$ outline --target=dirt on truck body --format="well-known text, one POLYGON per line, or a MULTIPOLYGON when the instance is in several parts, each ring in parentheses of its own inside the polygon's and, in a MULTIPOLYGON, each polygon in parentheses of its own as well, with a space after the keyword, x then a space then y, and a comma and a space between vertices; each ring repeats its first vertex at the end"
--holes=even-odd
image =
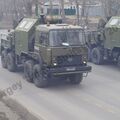
POLYGON ((86 73, 86 74, 91 71, 91 66, 87 66, 87 56, 88 52, 86 47, 85 44, 83 30, 81 27, 77 26, 62 24, 57 24, 49 25, 51 24, 39 25, 39 24, 37 19, 28 18, 24 18, 19 24, 16 28, 15 31, 10 33, 8 38, 6 42, 6 40, 2 40, 1 43, 1 49, 2 53, 1 58, 3 68, 7 68, 10 71, 14 72, 20 65, 24 66, 24 75, 27 81, 30 82, 34 82, 34 84, 38 87, 46 87, 53 77, 59 77, 65 80, 69 78, 70 82, 74 84, 78 84, 82 81, 83 77, 83 74, 86 73))

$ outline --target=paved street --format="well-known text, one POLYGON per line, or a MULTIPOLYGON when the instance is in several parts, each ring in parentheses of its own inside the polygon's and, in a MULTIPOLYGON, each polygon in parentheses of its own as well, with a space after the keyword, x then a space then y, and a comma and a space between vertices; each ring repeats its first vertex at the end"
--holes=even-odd
POLYGON ((86 78, 84 80, 80 85, 74 86, 76 85, 71 85, 68 83, 59 82, 54 85, 50 86, 49 88, 43 89, 36 88, 33 84, 29 83, 24 80, 22 72, 16 73, 11 73, 4 69, 3 70, 0 64, 0 89, 4 90, 10 87, 18 81, 22 81, 22 89, 17 89, 11 97, 18 101, 19 102, 26 107, 29 111, 34 113, 36 116, 41 117, 45 120, 120 120, 120 69, 113 65, 95 66, 97 65, 89 64, 93 66, 93 72, 89 74, 90 75, 86 78))

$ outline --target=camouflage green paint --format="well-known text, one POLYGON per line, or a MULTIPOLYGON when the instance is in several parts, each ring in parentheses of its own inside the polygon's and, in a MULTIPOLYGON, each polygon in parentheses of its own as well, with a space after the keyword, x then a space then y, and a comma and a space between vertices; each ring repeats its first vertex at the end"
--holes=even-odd
POLYGON ((120 17, 112 17, 108 23, 106 24, 105 29, 105 34, 106 40, 105 38, 104 44, 105 48, 112 49, 115 47, 120 47, 120 17), (118 19, 118 23, 117 21, 118 19))

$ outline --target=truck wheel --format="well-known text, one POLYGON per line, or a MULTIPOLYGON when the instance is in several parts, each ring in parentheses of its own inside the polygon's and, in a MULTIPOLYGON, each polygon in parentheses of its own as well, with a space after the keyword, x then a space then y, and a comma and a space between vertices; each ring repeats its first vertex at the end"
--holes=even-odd
POLYGON ((75 74, 77 75, 73 75, 69 77, 71 83, 74 84, 80 84, 82 82, 83 78, 83 74, 75 74))
POLYGON ((7 68, 7 51, 3 50, 1 54, 1 58, 2 66, 3 68, 7 68))
POLYGON ((91 50, 92 49, 88 48, 88 61, 91 62, 91 50))
POLYGON ((118 65, 120 68, 120 55, 118 58, 118 65))
POLYGON ((7 58, 7 67, 10 72, 15 72, 16 71, 16 67, 15 60, 13 53, 8 53, 7 58))
POLYGON ((34 83, 37 87, 44 88, 48 86, 48 80, 47 75, 45 76, 46 75, 42 72, 39 64, 38 64, 34 66, 33 71, 33 79, 34 83))
POLYGON ((24 64, 24 75, 25 79, 29 82, 33 82, 33 66, 34 64, 32 60, 28 60, 30 61, 26 61, 24 64))
POLYGON ((93 63, 99 65, 103 63, 103 56, 98 48, 94 48, 92 51, 91 55, 91 59, 93 63))

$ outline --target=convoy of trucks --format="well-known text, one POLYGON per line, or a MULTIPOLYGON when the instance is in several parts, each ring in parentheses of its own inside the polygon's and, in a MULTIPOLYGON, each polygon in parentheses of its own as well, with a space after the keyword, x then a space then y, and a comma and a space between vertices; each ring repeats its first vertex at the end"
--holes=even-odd
POLYGON ((41 16, 41 19, 33 18, 25 18, 22 20, 20 22, 14 30, 10 31, 6 34, 2 33, 0 42, 1 56, 2 66, 12 72, 16 71, 19 66, 24 66, 24 75, 27 81, 32 82, 38 87, 46 87, 51 79, 56 78, 54 77, 59 77, 64 80, 69 79, 71 83, 75 84, 79 84, 82 80, 85 73, 91 72, 91 66, 88 66, 87 63, 88 60, 94 63, 99 65, 104 63, 104 61, 113 61, 117 63, 120 68, 120 17, 116 16, 111 18, 107 23, 103 22, 96 31, 84 31, 83 27, 72 25, 62 24, 62 21, 60 19, 56 21, 51 21, 49 24, 44 17, 45 16, 41 16), (59 22, 61 24, 55 24, 59 22))

